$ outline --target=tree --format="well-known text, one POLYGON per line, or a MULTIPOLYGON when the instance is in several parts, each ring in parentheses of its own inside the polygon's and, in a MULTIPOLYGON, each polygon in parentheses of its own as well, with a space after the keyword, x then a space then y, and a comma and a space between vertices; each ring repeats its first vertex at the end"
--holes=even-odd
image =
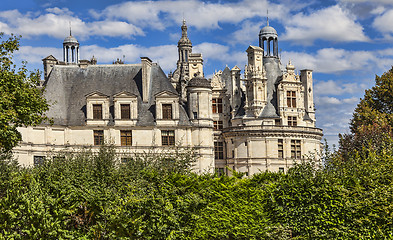
POLYGON ((2 41, 4 34, 0 33, 0 92, 0 151, 6 152, 11 150, 21 139, 21 134, 17 131, 17 127, 32 125, 37 125, 48 119, 44 114, 49 108, 49 105, 43 96, 43 89, 38 88, 40 80, 40 75, 39 71, 29 73, 24 62, 22 62, 22 66, 18 70, 12 59, 15 51, 19 50, 19 37, 12 35, 7 40, 2 41))
POLYGON ((355 149, 358 153, 363 147, 375 149, 378 152, 388 147, 393 146, 393 66, 391 69, 380 76, 376 76, 375 81, 375 86, 365 91, 365 94, 355 109, 350 124, 351 134, 340 135, 340 152, 345 155, 351 153, 355 149))

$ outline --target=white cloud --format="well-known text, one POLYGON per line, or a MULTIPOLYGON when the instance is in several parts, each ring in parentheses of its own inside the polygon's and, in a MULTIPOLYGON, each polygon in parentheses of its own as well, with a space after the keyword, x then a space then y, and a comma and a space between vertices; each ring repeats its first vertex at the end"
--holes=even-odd
POLYGON ((310 45, 317 39, 339 42, 364 41, 368 41, 367 36, 363 33, 363 28, 360 24, 356 22, 354 17, 347 11, 338 5, 334 5, 314 12, 308 15, 301 13, 299 13, 285 20, 284 23, 286 31, 282 38, 282 39, 296 42, 297 44, 310 45))
POLYGON ((361 92, 363 92, 366 86, 364 84, 354 83, 342 83, 341 84, 339 80, 332 81, 334 80, 330 80, 326 81, 315 81, 314 92, 318 95, 337 95, 350 94, 355 94, 361 92))
POLYGON ((73 35, 77 35, 81 39, 86 39, 93 35, 102 36, 109 36, 113 37, 117 36, 128 37, 140 35, 144 35, 142 29, 132 24, 122 21, 101 21, 85 22, 81 19, 75 16, 68 9, 51 8, 47 9, 45 14, 29 12, 25 14, 21 14, 18 10, 6 11, 0 12, 0 31, 4 32, 7 34, 14 33, 29 38, 35 36, 46 35, 57 38, 63 38, 69 29, 69 25, 71 22, 73 35))
POLYGON ((163 0, 159 1, 148 1, 126 2, 110 6, 101 11, 90 10, 91 14, 96 18, 113 19, 124 19, 133 24, 143 27, 148 27, 161 30, 165 29, 167 24, 180 23, 184 15, 187 20, 189 26, 195 27, 199 29, 215 29, 220 28, 220 23, 238 23, 250 18, 257 17, 265 17, 267 7, 271 11, 270 18, 275 19, 279 19, 288 13, 290 8, 281 4, 268 3, 267 0, 256 1, 250 0, 245 0, 237 2, 221 2, 215 3, 196 0, 180 1, 174 1, 163 0))
POLYGON ((392 9, 385 12, 381 15, 376 17, 372 25, 379 31, 387 35, 389 35, 393 33, 393 27, 391 23, 392 23, 393 19, 393 9, 392 9))
POLYGON ((326 73, 338 73, 346 71, 369 71, 376 72, 382 69, 384 70, 390 68, 392 59, 384 55, 382 51, 353 51, 342 49, 328 48, 324 48, 318 50, 315 54, 300 52, 282 52, 283 62, 287 62, 290 58, 298 69, 312 69, 317 72, 326 73))
POLYGON ((193 52, 198 52, 202 53, 205 62, 208 62, 210 58, 210 60, 216 60, 220 61, 224 64, 232 64, 236 65, 241 66, 246 63, 247 57, 245 53, 244 52, 236 51, 232 51, 230 50, 232 49, 227 46, 215 43, 205 42, 204 42, 193 47, 193 52))

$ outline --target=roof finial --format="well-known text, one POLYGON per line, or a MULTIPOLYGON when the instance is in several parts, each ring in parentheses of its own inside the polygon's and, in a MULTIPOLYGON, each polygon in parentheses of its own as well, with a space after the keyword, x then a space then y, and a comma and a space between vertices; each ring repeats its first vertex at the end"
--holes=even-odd
POLYGON ((72 36, 71 25, 71 21, 69 21, 70 35, 71 36, 72 36))
POLYGON ((268 12, 268 8, 267 11, 267 26, 269 26, 268 12))

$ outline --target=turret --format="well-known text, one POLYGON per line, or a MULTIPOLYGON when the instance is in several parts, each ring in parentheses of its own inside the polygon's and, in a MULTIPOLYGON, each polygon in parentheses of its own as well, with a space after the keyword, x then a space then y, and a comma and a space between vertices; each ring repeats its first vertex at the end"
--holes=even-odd
POLYGON ((70 36, 66 37, 63 42, 63 61, 67 64, 78 64, 79 62, 79 43, 76 38, 72 36, 71 32, 71 28, 70 31, 70 36))
POLYGON ((196 76, 189 81, 187 87, 187 97, 188 111, 191 121, 196 125, 212 125, 212 103, 211 105, 212 97, 212 88, 210 82, 205 78, 201 76, 196 76))

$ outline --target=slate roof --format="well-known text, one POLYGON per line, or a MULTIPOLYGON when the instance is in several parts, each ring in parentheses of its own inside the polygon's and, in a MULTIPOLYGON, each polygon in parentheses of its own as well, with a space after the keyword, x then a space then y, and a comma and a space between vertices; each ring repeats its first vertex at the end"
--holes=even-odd
MULTIPOLYGON (((138 118, 137 125, 142 126, 150 126, 155 124, 155 100, 154 96, 158 93, 165 91, 177 94, 177 91, 173 87, 163 71, 157 64, 153 64, 151 68, 151 78, 149 100, 146 104, 142 102, 142 64, 122 64, 120 65, 90 65, 86 68, 81 68, 75 65, 55 65, 47 80, 44 84, 46 88, 45 96, 52 105, 47 115, 53 119, 55 125, 77 126, 81 126, 85 125, 86 115, 86 95, 95 91, 99 92, 110 97, 110 110, 111 114, 110 125, 113 124, 113 96, 123 91, 136 95, 138 100, 138 118)), ((180 107, 180 125, 189 125, 189 119, 183 107, 180 107)))

